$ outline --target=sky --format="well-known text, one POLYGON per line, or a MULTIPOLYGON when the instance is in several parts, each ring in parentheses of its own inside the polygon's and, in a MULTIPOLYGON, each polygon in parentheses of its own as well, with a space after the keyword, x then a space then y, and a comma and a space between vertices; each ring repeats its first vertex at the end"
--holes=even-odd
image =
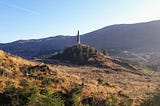
POLYGON ((60 35, 64 35, 71 36, 76 35, 78 29, 80 30, 80 34, 84 34, 110 25, 117 24, 126 24, 144 22, 155 20, 160 20, 160 0, 0 0, 0 43, 5 43, 23 39, 35 39, 53 36, 60 35))

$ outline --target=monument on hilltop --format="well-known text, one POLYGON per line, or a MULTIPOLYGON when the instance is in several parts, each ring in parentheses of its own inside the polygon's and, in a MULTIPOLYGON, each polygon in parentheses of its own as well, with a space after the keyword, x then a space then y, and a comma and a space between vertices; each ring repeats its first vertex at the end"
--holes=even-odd
POLYGON ((80 36, 79 31, 78 29, 77 38, 77 44, 80 44, 80 36))

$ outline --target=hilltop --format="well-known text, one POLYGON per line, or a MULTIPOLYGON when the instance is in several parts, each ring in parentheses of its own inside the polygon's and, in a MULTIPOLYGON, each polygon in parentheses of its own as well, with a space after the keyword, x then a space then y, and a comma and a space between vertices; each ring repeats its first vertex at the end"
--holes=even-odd
POLYGON ((138 73, 137 68, 130 64, 126 62, 124 62, 120 60, 112 58, 107 55, 105 51, 103 51, 103 53, 100 51, 90 46, 82 44, 77 44, 79 45, 75 45, 67 48, 61 53, 59 53, 57 54, 52 56, 50 59, 56 59, 61 60, 61 62, 67 61, 72 63, 73 64, 84 65, 88 65, 98 67, 106 68, 117 71, 119 71, 126 70, 131 71, 136 73, 137 71, 138 73))
MULTIPOLYGON (((84 44, 90 45, 98 49, 105 49, 110 50, 110 49, 127 51, 129 50, 134 52, 142 52, 140 53, 146 52, 150 52, 159 51, 160 49, 159 45, 160 45, 159 41, 160 37, 159 35, 160 31, 160 22, 158 19, 157 21, 145 22, 141 23, 129 24, 122 24, 107 26, 103 28, 99 29, 83 35, 81 35, 81 42, 84 44)), ((57 51, 62 50, 66 47, 72 45, 76 44, 76 36, 68 36, 58 35, 60 36, 51 37, 40 39, 22 40, 4 44, 1 44, 0 47, 2 49, 13 54, 26 58, 31 58, 40 56, 50 54, 57 51)))
MULTIPOLYGON (((111 57, 120 59, 121 60, 131 63, 139 67, 149 68, 156 71, 159 71, 159 67, 160 55, 159 56, 160 48, 159 49, 160 42, 159 38, 160 38, 159 34, 160 32, 159 27, 160 29, 160 21, 156 19, 156 21, 147 22, 131 24, 119 24, 115 25, 107 26, 103 28, 81 35, 81 42, 86 45, 89 45, 97 49, 102 50, 106 50, 111 57)), ((69 36, 59 35, 57 36, 39 39, 37 39, 21 40, 13 42, 2 44, 0 44, 0 49, 10 53, 27 59, 31 59, 43 56, 48 56, 56 53, 63 50, 67 47, 76 44, 76 36, 69 36)))

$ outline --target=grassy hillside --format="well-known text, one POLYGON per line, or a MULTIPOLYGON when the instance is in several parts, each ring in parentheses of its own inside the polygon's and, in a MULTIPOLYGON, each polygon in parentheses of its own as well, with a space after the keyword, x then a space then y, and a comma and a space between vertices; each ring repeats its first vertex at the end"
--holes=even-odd
MULTIPOLYGON (((158 72, 150 75, 151 71, 143 71, 137 70, 146 74, 138 74, 131 72, 136 70, 128 71, 131 69, 127 65, 119 64, 123 62, 110 58, 97 50, 95 53, 95 49, 84 45, 82 45, 83 49, 86 48, 91 49, 92 54, 86 53, 90 56, 87 58, 93 58, 93 63, 89 61, 85 62, 89 65, 72 65, 73 63, 69 65, 62 64, 50 65, 39 62, 32 62, 10 54, 0 51, 0 58, 1 62, 0 67, 0 105, 9 105, 22 106, 22 105, 33 106, 87 106, 85 105, 92 106, 117 106, 121 105, 128 106, 140 104, 144 98, 150 96, 155 90, 160 80, 159 76, 160 76, 158 72), (97 67, 97 65, 100 61, 100 63, 97 67)), ((74 46, 75 48, 79 47, 74 46)))
POLYGON ((60 91, 66 93, 68 93, 75 86, 71 86, 76 82, 77 84, 79 79, 78 79, 71 76, 69 77, 75 80, 71 82, 67 77, 67 73, 64 74, 60 72, 59 73, 57 68, 46 65, 42 63, 28 61, 16 56, 0 51, 0 63, 1 61, 0 68, 0 105, 14 105, 18 106, 21 105, 38 106, 47 103, 47 100, 51 100, 49 101, 52 102, 52 106, 54 106, 56 102, 63 101, 59 97, 58 101, 56 97, 52 97, 52 93, 53 94, 60 91))
POLYGON ((66 62, 71 62, 73 64, 83 65, 87 65, 99 67, 111 69, 117 71, 123 71, 121 70, 127 71, 138 72, 137 68, 128 63, 121 61, 117 59, 114 59, 108 56, 105 52, 103 53, 100 51, 90 46, 85 45, 81 44, 77 45, 75 45, 67 48, 61 53, 59 53, 53 56, 51 59, 57 59, 62 61, 63 62, 68 61, 66 62))

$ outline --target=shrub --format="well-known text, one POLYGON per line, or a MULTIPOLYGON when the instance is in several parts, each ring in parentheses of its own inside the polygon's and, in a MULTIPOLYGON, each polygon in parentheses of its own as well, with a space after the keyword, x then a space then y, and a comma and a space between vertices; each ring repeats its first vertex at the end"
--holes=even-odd
POLYGON ((42 85, 47 86, 51 85, 52 84, 52 80, 50 78, 46 78, 42 81, 42 85))
POLYGON ((20 84, 19 85, 24 87, 28 87, 29 86, 29 82, 25 79, 21 79, 23 80, 20 80, 20 84))
POLYGON ((72 106, 79 106, 81 103, 81 98, 82 90, 82 86, 80 85, 76 85, 76 87, 75 88, 71 90, 70 94, 70 98, 69 101, 72 106))
POLYGON ((10 81, 6 81, 6 86, 3 93, 0 93, 0 105, 4 105, 19 106, 27 106, 25 105, 34 106, 64 106, 65 102, 65 99, 62 98, 61 95, 56 94, 58 95, 53 94, 46 89, 41 89, 36 85, 30 86, 28 82, 26 81, 28 80, 23 79, 20 81, 20 85, 24 87, 17 88, 13 86, 14 83, 10 81))
POLYGON ((112 95, 106 98, 106 100, 105 105, 108 106, 132 106, 133 104, 133 100, 129 98, 126 98, 120 99, 117 97, 113 95, 112 95))
POLYGON ((98 80, 97 78, 98 84, 103 84, 104 80, 102 78, 98 78, 98 80))
POLYGON ((77 85, 74 89, 71 90, 71 94, 81 95, 82 93, 82 86, 81 85, 77 85))
POLYGON ((132 106, 133 102, 133 100, 129 98, 125 98, 124 100, 123 98, 119 104, 119 106, 132 106))
POLYGON ((118 106, 119 100, 117 97, 112 95, 112 96, 107 97, 106 100, 106 104, 105 102, 106 106, 118 106))
POLYGON ((36 106, 64 106, 64 100, 60 99, 62 98, 57 96, 56 97, 51 95, 43 96, 38 96, 36 95, 31 97, 31 101, 30 101, 29 105, 36 106))
POLYGON ((142 104, 141 102, 141 106, 160 106, 160 101, 159 103, 160 99, 160 85, 157 89, 156 93, 151 96, 145 100, 144 100, 142 104))
POLYGON ((13 86, 14 83, 11 81, 5 81, 6 88, 13 86))
POLYGON ((6 102, 7 104, 14 105, 20 105, 20 101, 22 101, 20 99, 22 98, 19 98, 20 94, 20 90, 16 88, 13 86, 13 82, 9 81, 7 81, 5 82, 6 86, 4 90, 5 90, 3 93, 3 97, 6 98, 7 101, 6 102))
MULTIPOLYGON (((100 101, 96 100, 94 97, 89 97, 82 100, 82 104, 83 104, 83 106, 106 106, 105 104, 105 100, 100 100, 100 101)), ((107 106, 108 106, 108 105, 107 106)))
POLYGON ((50 94, 48 92, 50 92, 45 90, 45 92, 46 92, 48 93, 42 93, 41 91, 41 94, 39 90, 36 90, 35 93, 33 93, 29 99, 30 100, 28 104, 28 105, 33 106, 64 106, 64 102, 65 102, 61 96, 60 95, 56 95, 50 94))

